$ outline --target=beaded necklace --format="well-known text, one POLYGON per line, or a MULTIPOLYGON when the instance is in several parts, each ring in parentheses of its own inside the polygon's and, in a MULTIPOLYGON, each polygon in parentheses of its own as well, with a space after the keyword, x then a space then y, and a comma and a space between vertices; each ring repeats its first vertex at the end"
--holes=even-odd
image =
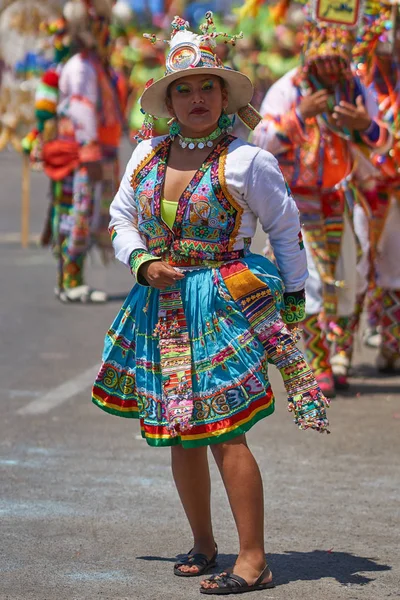
POLYGON ((199 138, 195 138, 183 137, 179 132, 178 136, 179 140, 179 145, 183 148, 187 148, 191 150, 196 148, 203 149, 207 146, 207 147, 212 148, 216 139, 220 137, 223 132, 223 130, 218 126, 212 133, 207 136, 199 138))

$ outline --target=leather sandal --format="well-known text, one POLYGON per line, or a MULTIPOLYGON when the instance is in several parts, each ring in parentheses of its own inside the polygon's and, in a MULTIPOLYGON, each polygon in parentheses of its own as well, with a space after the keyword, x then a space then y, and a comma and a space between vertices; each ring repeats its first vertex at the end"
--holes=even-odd
POLYGON ((178 562, 174 566, 174 574, 181 577, 196 577, 207 573, 208 571, 216 566, 217 562, 218 549, 216 544, 215 548, 215 552, 211 559, 208 559, 206 555, 201 553, 192 554, 192 550, 187 554, 185 558, 178 562), (194 572, 189 572, 181 571, 180 566, 198 567, 198 571, 194 572))
POLYGON ((207 588, 201 587, 199 593, 213 595, 222 595, 246 593, 253 591, 258 591, 275 587, 274 581, 263 582, 266 576, 271 576, 272 574, 267 564, 254 584, 249 585, 248 582, 241 577, 235 574, 225 572, 218 575, 214 575, 205 581, 216 583, 218 587, 207 588))

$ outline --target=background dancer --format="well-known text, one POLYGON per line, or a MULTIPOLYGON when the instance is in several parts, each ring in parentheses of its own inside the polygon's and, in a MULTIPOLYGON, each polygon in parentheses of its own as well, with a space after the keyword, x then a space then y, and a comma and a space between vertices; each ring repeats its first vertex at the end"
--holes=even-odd
POLYGON ((399 42, 395 35, 398 27, 398 7, 392 8, 390 3, 379 7, 379 12, 366 16, 364 29, 354 50, 355 63, 360 76, 379 105, 379 116, 390 128, 393 134, 393 147, 384 155, 372 155, 371 159, 375 169, 373 176, 368 179, 364 176, 365 193, 370 202, 372 217, 372 229, 374 254, 375 284, 371 290, 369 306, 370 322, 378 328, 381 338, 376 364, 378 369, 383 372, 392 373, 400 371, 400 263, 398 259, 400 252, 400 70, 399 62, 400 56, 399 42))
POLYGON ((55 294, 64 302, 105 302, 108 296, 103 292, 90 289, 84 278, 84 266, 87 253, 93 242, 99 247, 105 260, 110 250, 107 233, 108 210, 118 182, 118 150, 122 129, 121 99, 118 94, 118 83, 109 66, 109 25, 112 12, 112 0, 105 2, 99 0, 81 1, 69 1, 64 8, 64 14, 68 22, 75 52, 62 68, 58 84, 57 123, 56 139, 43 145, 43 157, 46 173, 52 181, 52 242, 58 262, 58 278, 55 294))
POLYGON ((352 149, 355 143, 381 152, 390 142, 389 132, 376 118, 378 108, 373 98, 351 73, 351 50, 355 37, 355 31, 310 19, 306 27, 302 66, 289 72, 271 87, 261 107, 263 120, 255 129, 254 142, 275 154, 293 193, 300 211, 310 276, 306 284, 306 318, 302 325, 308 360, 324 393, 333 397, 336 388, 345 389, 348 385, 347 377, 353 349, 353 323, 357 321, 368 282, 369 254, 368 217, 352 177, 355 165, 352 149), (332 356, 328 341, 334 341, 332 356))

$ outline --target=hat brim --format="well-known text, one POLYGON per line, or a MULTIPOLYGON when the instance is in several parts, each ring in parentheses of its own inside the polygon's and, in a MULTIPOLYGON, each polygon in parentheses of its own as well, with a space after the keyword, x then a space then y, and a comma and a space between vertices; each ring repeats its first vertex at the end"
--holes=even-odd
POLYGON ((160 118, 165 117, 167 118, 171 116, 166 105, 167 90, 170 84, 177 80, 187 76, 210 74, 217 76, 224 80, 228 93, 228 105, 225 111, 229 114, 234 114, 240 109, 246 106, 251 102, 254 90, 250 79, 242 73, 234 70, 220 67, 196 67, 194 68, 185 69, 167 75, 150 85, 143 93, 140 100, 141 106, 145 112, 160 118))

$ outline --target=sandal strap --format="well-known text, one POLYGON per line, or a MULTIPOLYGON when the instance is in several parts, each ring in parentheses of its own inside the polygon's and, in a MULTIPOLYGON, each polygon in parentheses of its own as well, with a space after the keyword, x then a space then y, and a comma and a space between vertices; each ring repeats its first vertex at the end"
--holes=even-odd
POLYGON ((219 588, 246 588, 250 587, 252 588, 262 584, 263 580, 266 575, 270 573, 269 567, 267 564, 254 584, 250 585, 248 583, 245 579, 236 574, 223 572, 219 574, 213 575, 208 578, 207 577, 207 581, 217 583, 219 588))
POLYGON ((263 581, 263 580, 266 576, 271 574, 268 564, 267 563, 265 567, 263 570, 254 585, 260 585, 263 581))
POLYGON ((248 585, 247 581, 243 578, 239 576, 232 573, 233 574, 228 574, 228 575, 225 579, 228 584, 231 584, 233 581, 235 584, 235 586, 230 585, 230 587, 248 587, 248 585))
POLYGON ((216 545, 214 555, 209 559, 205 554, 201 553, 192 554, 192 549, 186 556, 186 557, 179 561, 175 564, 175 568, 179 568, 181 566, 193 566, 206 567, 211 564, 215 563, 218 552, 218 549, 216 545))
POLYGON ((209 562, 209 560, 206 555, 200 553, 192 555, 188 554, 185 558, 180 561, 176 563, 175 567, 184 566, 195 566, 193 565, 205 566, 210 562, 212 562, 212 558, 209 562))

